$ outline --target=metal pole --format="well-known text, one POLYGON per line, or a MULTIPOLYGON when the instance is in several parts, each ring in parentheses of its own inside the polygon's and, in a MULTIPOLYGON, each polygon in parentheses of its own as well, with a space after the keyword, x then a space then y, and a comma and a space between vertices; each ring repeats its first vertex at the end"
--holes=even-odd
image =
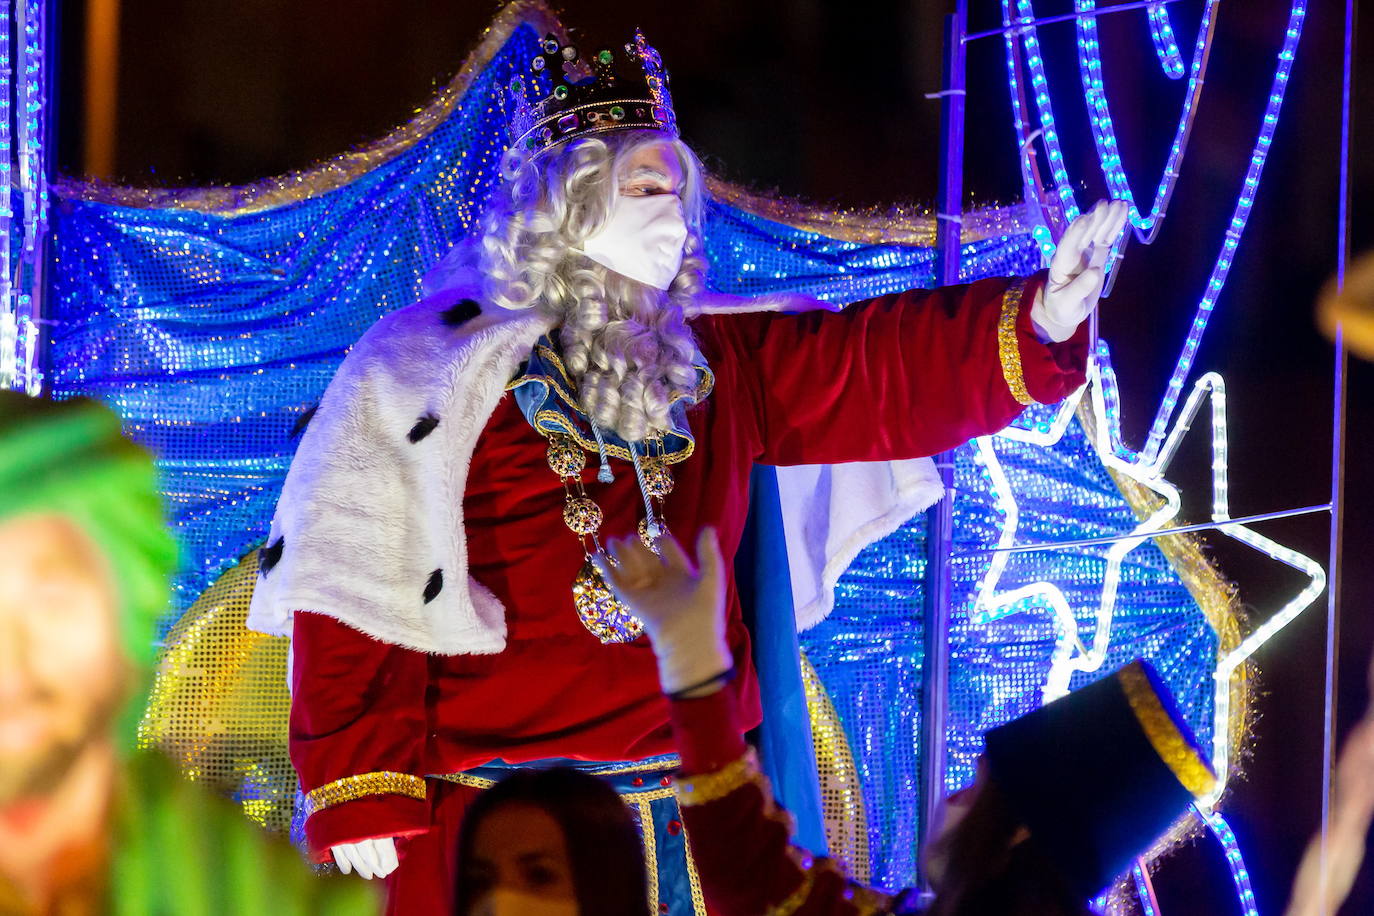
MULTIPOLYGON (((1344 479, 1343 453, 1345 444, 1347 359, 1342 328, 1338 323, 1335 336, 1331 471, 1331 512, 1323 719, 1323 779, 1321 809, 1321 836, 1319 872, 1321 884, 1319 897, 1324 907, 1328 898, 1327 843, 1334 789, 1335 737, 1339 667, 1340 609, 1339 592, 1342 558, 1344 479)), ((1337 260, 1337 286, 1343 287, 1350 243, 1349 206, 1351 192, 1349 174, 1351 133, 1352 67, 1355 36, 1355 0, 1347 0, 1344 21, 1343 64, 1343 87, 1341 117, 1341 140, 1338 147, 1339 171, 1337 260)))
MULTIPOLYGON (((928 516, 924 630, 924 714, 922 724, 922 813, 920 829, 922 847, 931 834, 945 791, 949 655, 948 638, 951 597, 950 563, 953 543, 954 452, 942 452, 936 459, 946 496, 931 510, 928 516)), ((962 176, 965 127, 965 29, 968 0, 955 0, 955 11, 946 17, 941 122, 940 185, 938 201, 936 282, 940 287, 959 283, 962 209, 962 176)))

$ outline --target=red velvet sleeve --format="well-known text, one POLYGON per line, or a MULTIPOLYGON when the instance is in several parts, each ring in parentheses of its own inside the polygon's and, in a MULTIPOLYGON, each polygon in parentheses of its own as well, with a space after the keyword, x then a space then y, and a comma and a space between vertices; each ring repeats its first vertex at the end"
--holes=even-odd
POLYGON ((422 763, 426 724, 427 655, 378 641, 325 615, 300 611, 294 613, 292 691, 289 740, 290 754, 306 796, 305 834, 313 858, 328 862, 332 845, 377 837, 414 835, 428 830, 429 816, 422 763))
POLYGON ((815 311, 797 315, 766 313, 709 316, 713 333, 757 419, 761 462, 782 465, 897 459, 928 456, 1006 427, 1030 402, 1055 403, 1084 384, 1087 353, 1087 322, 1068 342, 1046 345, 1038 340, 1029 317, 1030 307, 1045 278, 1043 272, 1027 278, 997 278, 933 290, 913 290, 853 304, 838 312, 815 311))
POLYGON ((793 831, 790 815, 775 805, 767 779, 758 771, 737 727, 732 693, 723 690, 703 698, 672 701, 670 714, 683 763, 677 791, 704 895, 714 911, 726 916, 753 916, 768 912, 784 912, 810 916, 861 916, 886 912, 892 901, 886 896, 849 882, 831 860, 814 857, 789 843, 793 831))

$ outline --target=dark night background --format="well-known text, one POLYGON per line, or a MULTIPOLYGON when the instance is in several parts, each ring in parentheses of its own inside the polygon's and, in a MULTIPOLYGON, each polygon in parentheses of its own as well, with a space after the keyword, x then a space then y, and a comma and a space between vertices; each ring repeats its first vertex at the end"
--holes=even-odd
MULTIPOLYGON (((103 177, 135 185, 236 184, 313 164, 401 124, 453 75, 499 6, 494 0, 234 0, 138 0, 120 11, 115 171, 103 177)), ((690 3, 565 0, 562 21, 596 41, 613 41, 640 24, 669 64, 684 136, 721 177, 816 202, 846 206, 935 200, 939 104, 922 96, 939 89, 944 2, 849 0, 700 0, 690 3)), ((1335 265, 1343 1, 1311 2, 1279 129, 1240 252, 1197 360, 1197 371, 1218 370, 1229 380, 1232 508, 1237 516, 1326 502, 1329 497, 1333 349, 1314 330, 1310 305, 1335 265)), ((1101 319, 1122 381, 1126 440, 1140 447, 1231 215, 1263 109, 1289 10, 1288 0, 1223 4, 1194 137, 1164 230, 1154 247, 1133 246, 1101 319)), ((1302 847, 1319 822, 1325 597, 1258 653, 1262 693, 1250 759, 1226 811, 1241 840, 1262 915, 1281 914, 1302 847)), ((1151 199, 1181 102, 1183 83, 1162 77, 1142 11, 1100 19, 1109 95, 1137 200, 1151 199)), ((1363 435, 1374 416, 1374 367, 1352 361, 1338 715, 1342 733, 1365 707, 1374 584, 1366 559, 1372 541, 1363 435)), ((965 190, 969 202, 1013 201, 1020 196, 1001 39, 970 44, 965 190)), ((1047 58, 1068 64, 1050 72, 1071 172, 1082 183, 1081 204, 1105 194, 1083 115, 1070 23, 1040 29, 1047 58)), ((1163 913, 1238 913, 1216 847, 1208 842, 1175 856, 1158 878, 1163 913)), ((63 0, 58 167, 69 176, 86 172, 81 121, 84 27, 90 0, 63 0)), ((1352 249, 1374 248, 1374 223, 1364 207, 1374 193, 1374 56, 1357 57, 1352 164, 1352 249)), ((1214 556, 1255 618, 1262 621, 1300 587, 1304 578, 1224 538, 1211 537, 1214 556)), ((1210 503, 1206 428, 1200 422, 1169 475, 1184 486, 1187 521, 1206 520, 1210 503)), ((1329 519, 1323 515, 1260 525, 1261 532, 1325 560, 1329 519)), ((1169 7, 1187 60, 1202 1, 1182 0, 1169 7)), ((997 0, 969 0, 971 33, 1001 25, 997 0)), ((1367 867, 1344 913, 1374 913, 1374 881, 1367 867)), ((1039 0, 1038 16, 1072 11, 1072 0, 1039 0)))

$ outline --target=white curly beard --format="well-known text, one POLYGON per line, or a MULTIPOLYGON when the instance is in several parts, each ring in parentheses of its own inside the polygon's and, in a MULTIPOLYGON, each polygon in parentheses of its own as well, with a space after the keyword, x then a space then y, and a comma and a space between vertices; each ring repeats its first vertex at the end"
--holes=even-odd
POLYGON ((696 352, 691 332, 685 324, 681 297, 621 276, 600 265, 587 262, 570 273, 575 287, 564 308, 555 311, 560 323, 557 333, 565 362, 586 411, 597 423, 627 441, 638 441, 669 428, 669 408, 675 395, 688 393, 695 387, 697 374, 692 362, 696 352))

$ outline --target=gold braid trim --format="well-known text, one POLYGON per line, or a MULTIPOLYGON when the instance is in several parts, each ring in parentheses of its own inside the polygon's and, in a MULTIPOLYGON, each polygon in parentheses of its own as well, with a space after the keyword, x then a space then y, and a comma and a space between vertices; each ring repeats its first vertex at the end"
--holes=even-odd
MULTIPOLYGON (((850 882, 842 869, 832 858, 820 857, 809 860, 810 864, 797 862, 803 873, 802 882, 796 890, 784 900, 767 910, 765 916, 791 916, 805 904, 813 891, 818 875, 823 872, 833 872, 846 881, 847 901, 855 910, 858 916, 878 916, 889 912, 893 905, 893 898, 864 886, 850 882)), ((793 847, 794 856, 801 851, 793 847)))
POLYGON ((811 869, 804 869, 802 881, 797 890, 776 905, 769 908, 764 916, 790 916, 795 913, 805 904, 813 889, 816 877, 815 871, 811 869))
POLYGON ((854 905, 860 916, 876 916, 889 913, 894 905, 894 898, 876 891, 864 886, 851 884, 850 888, 854 892, 850 902, 854 905))
POLYGON ((632 761, 610 764, 589 770, 592 775, 608 775, 630 773, 657 773, 675 770, 681 765, 680 760, 676 755, 671 755, 662 760, 651 763, 632 761))
POLYGON ((373 795, 392 794, 402 795, 422 801, 427 797, 425 781, 421 777, 390 771, 378 771, 346 777, 323 785, 306 794, 303 807, 306 818, 329 807, 373 795))
POLYGON ((752 784, 759 786, 767 799, 771 800, 771 789, 764 775, 759 771, 755 753, 751 748, 740 758, 713 772, 693 775, 687 778, 678 777, 675 781, 680 807, 689 807, 707 804, 721 799, 747 785, 752 784))
POLYGON ((1143 671, 1133 665, 1122 669, 1118 674, 1119 681, 1134 714, 1154 750, 1183 786, 1195 796, 1203 796, 1215 789, 1216 777, 1197 749, 1186 739, 1176 723, 1166 710, 1143 671))
POLYGON ((1024 406, 1037 403, 1028 390, 1024 377, 1017 331, 1017 325, 1024 288, 1024 281, 1019 281, 1004 292, 998 327, 998 350, 1004 377, 1012 395, 1024 406))

